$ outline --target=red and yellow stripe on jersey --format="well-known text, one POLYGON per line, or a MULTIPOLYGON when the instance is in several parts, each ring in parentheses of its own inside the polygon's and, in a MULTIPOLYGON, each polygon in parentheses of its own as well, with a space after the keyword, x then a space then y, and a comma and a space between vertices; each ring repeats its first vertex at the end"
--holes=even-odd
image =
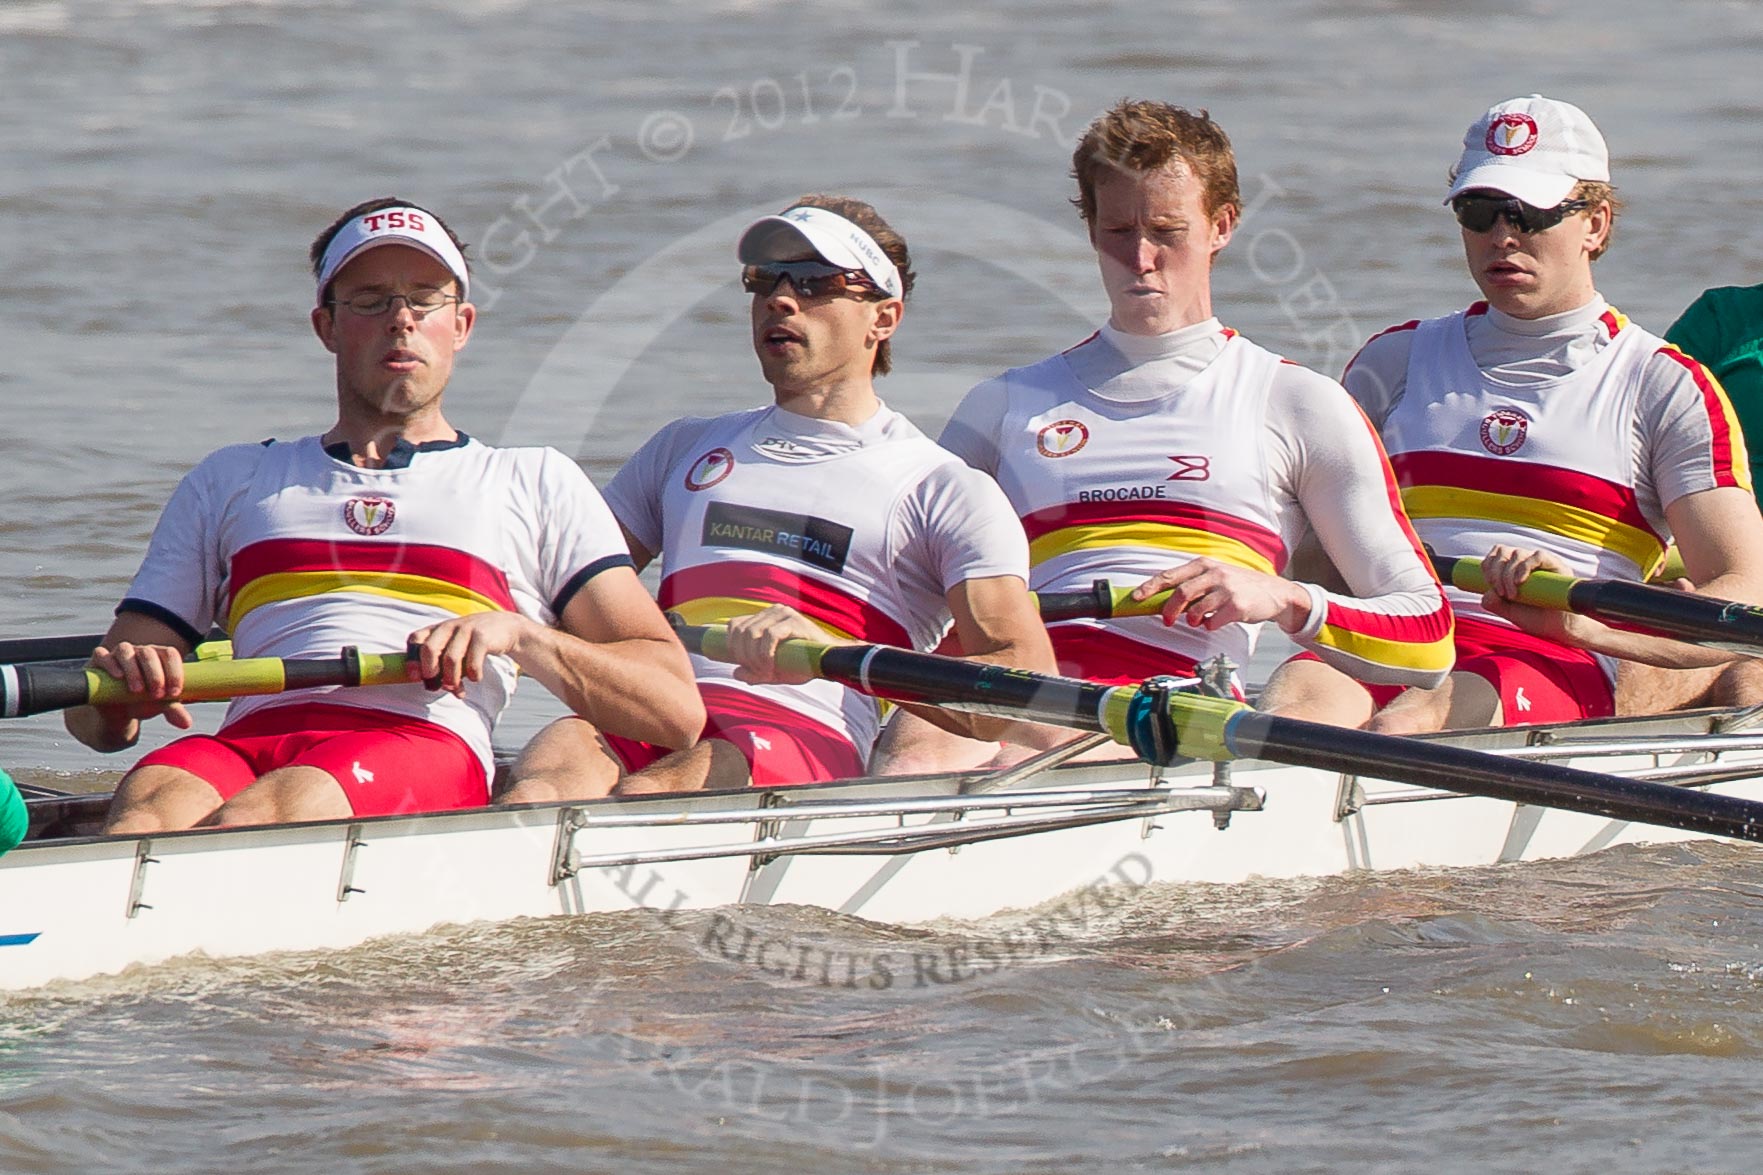
POLYGON ((1028 513, 1021 518, 1030 543, 1030 563, 1038 566, 1075 551, 1128 547, 1143 548, 1190 557, 1207 557, 1270 574, 1280 574, 1288 556, 1281 536, 1266 527, 1197 503, 1175 500, 1066 503, 1028 513))
POLYGON ((1420 539, 1403 506, 1402 494, 1376 429, 1361 411, 1358 417, 1379 454, 1386 502, 1412 552, 1433 577, 1434 587, 1423 605, 1411 613, 1371 610, 1354 606, 1350 599, 1329 593, 1322 627, 1312 639, 1314 645, 1333 649, 1368 666, 1396 666, 1419 671, 1448 672, 1455 658, 1454 615, 1420 539))
POLYGON ((657 596, 662 609, 677 613, 690 625, 720 623, 776 605, 792 607, 836 637, 910 648, 913 642, 905 627, 874 604, 833 583, 771 563, 736 561, 697 565, 664 577, 657 596))
POLYGON ((1515 463, 1470 453, 1426 452, 1397 454, 1392 463, 1404 489, 1402 499, 1411 519, 1472 519, 1524 528, 1613 552, 1636 566, 1647 577, 1662 562, 1668 542, 1642 514, 1634 489, 1594 475, 1531 462, 1515 463))
POLYGON ((266 539, 240 549, 231 560, 230 593, 226 625, 234 632, 242 618, 255 609, 272 603, 336 592, 357 593, 402 600, 462 616, 487 611, 518 611, 506 576, 499 568, 463 550, 413 543, 298 539, 266 539))

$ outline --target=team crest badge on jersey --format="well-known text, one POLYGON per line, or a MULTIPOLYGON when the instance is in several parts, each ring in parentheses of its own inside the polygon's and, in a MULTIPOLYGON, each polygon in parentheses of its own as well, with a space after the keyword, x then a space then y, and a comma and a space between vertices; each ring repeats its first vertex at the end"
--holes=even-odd
POLYGON ((729 476, 735 465, 734 456, 730 450, 719 447, 706 453, 696 460, 686 473, 684 480, 685 488, 690 491, 702 491, 719 483, 729 476))
POLYGON ((1517 451, 1526 442, 1529 420, 1521 411, 1510 408, 1500 408, 1488 414, 1480 424, 1480 439, 1485 449, 1496 455, 1508 455, 1517 451))
POLYGON ((1527 114, 1507 111, 1490 122, 1486 137, 1486 148, 1495 155, 1512 156, 1525 154, 1535 146, 1539 135, 1537 123, 1527 114))
POLYGON ((392 526, 396 513, 395 504, 389 499, 370 497, 366 498, 350 498, 344 503, 343 510, 344 520, 351 530, 363 536, 376 536, 384 533, 392 526))
POLYGON ((1047 424, 1040 429, 1036 438, 1036 447, 1041 456, 1051 458, 1063 458, 1074 454, 1085 446, 1089 438, 1089 430, 1081 421, 1066 419, 1047 424))

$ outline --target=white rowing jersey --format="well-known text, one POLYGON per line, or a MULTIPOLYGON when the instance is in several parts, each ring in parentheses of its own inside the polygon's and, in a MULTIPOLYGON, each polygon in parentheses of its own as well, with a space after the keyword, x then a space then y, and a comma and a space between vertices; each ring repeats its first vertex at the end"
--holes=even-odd
MULTIPOLYGON (((779 603, 796 609, 835 636, 920 650, 933 649, 950 626, 946 592, 969 579, 1027 575, 1026 542, 998 488, 924 437, 909 420, 884 405, 859 427, 806 417, 774 406, 707 419, 687 418, 664 427, 633 456, 607 487, 607 502, 639 546, 662 557, 659 603, 692 624, 717 623, 779 603)), ((732 667, 694 656, 697 679, 752 692, 839 731, 866 755, 879 729, 877 702, 830 682, 756 686, 734 680, 732 667)))
MULTIPOLYGON (((1410 516, 1423 539, 1442 556, 1481 558, 1496 544, 1532 547, 1555 554, 1579 576, 1642 580, 1657 570, 1672 538, 1664 508, 1686 494, 1724 486, 1750 487, 1742 437, 1727 397, 1706 369, 1597 299, 1586 306, 1545 320, 1515 320, 1480 302, 1454 315, 1395 327, 1371 340, 1347 369, 1346 384, 1380 426, 1410 516)), ((1507 625, 1481 608, 1480 596, 1450 588, 1449 596, 1459 615, 1507 625)))
MULTIPOLYGON (((963 401, 943 434, 943 443, 976 467, 995 476, 1019 515, 1029 541, 1036 591, 1084 590, 1098 577, 1129 587, 1168 567, 1202 556, 1276 575, 1309 525, 1356 595, 1338 595, 1306 583, 1312 604, 1309 620, 1293 639, 1338 668, 1369 682, 1430 686, 1442 680, 1452 661, 1450 617, 1438 584, 1396 502, 1393 480, 1369 423, 1335 382, 1287 361, 1208 321, 1156 339, 1141 339, 1104 328, 1076 348, 978 385, 963 401)), ((1187 663, 1222 654, 1246 666, 1260 626, 1234 623, 1214 632, 1145 617, 1068 623, 1107 630, 1187 663)))
MULTIPOLYGON (((140 569, 120 608, 160 618, 194 643, 218 623, 230 633, 236 657, 333 657, 350 644, 365 652, 402 653, 410 632, 451 618, 486 611, 510 611, 553 626, 573 593, 607 567, 632 565, 620 531, 598 492, 575 464, 555 449, 495 449, 460 434, 458 441, 397 446, 387 468, 366 469, 326 452, 319 438, 226 447, 210 455, 183 479, 163 511, 140 569)), ((482 682, 466 682, 464 699, 419 684, 304 690, 234 701, 228 722, 260 708, 311 700, 389 711, 434 722, 462 736, 492 771, 490 730, 514 689, 516 670, 511 658, 491 657, 482 682)))

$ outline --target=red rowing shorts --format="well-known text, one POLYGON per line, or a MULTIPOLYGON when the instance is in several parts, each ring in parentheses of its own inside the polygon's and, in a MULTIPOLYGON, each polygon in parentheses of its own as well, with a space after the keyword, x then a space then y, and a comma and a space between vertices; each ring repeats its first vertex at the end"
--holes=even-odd
MULTIPOLYGON (((781 705, 744 690, 701 682, 699 686, 708 717, 700 738, 723 740, 736 748, 748 762, 753 786, 808 784, 862 776, 866 769, 865 759, 848 739, 831 729, 781 705)), ((667 748, 605 733, 604 739, 629 772, 639 771, 672 752, 667 748)))
POLYGON ((304 702, 257 710, 222 728, 216 735, 188 735, 144 756, 135 766, 169 766, 189 772, 211 784, 224 800, 230 799, 269 771, 288 766, 314 767, 329 773, 344 790, 356 815, 368 816, 445 810, 484 805, 488 800, 488 784, 480 758, 460 736, 438 724, 390 712, 318 702, 304 702))
MULTIPOLYGON (((1613 688, 1601 665, 1589 651, 1553 642, 1507 625, 1459 616, 1455 622, 1456 661, 1453 670, 1479 676, 1495 688, 1501 701, 1504 726, 1556 723, 1614 716, 1613 688)), ((1380 709, 1394 699, 1405 687, 1362 683, 1380 709)), ((1314 654, 1305 651, 1290 659, 1319 660, 1314 654)))

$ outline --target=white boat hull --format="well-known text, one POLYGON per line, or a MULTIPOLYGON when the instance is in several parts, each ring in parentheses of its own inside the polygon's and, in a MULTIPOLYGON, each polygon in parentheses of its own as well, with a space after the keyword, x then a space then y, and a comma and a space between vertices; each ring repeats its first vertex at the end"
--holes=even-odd
MULTIPOLYGON (((1575 855, 1622 843, 1686 839, 1695 834, 1268 764, 1233 764, 1225 787, 1203 763, 1170 772, 1159 784, 1141 764, 1061 766, 1000 790, 973 794, 975 776, 939 776, 640 800, 619 800, 131 838, 30 841, 0 860, 0 991, 120 971, 195 952, 223 956, 348 947, 377 936, 424 931, 438 925, 633 909, 707 909, 744 903, 813 905, 889 923, 981 917, 1103 887, 1333 874, 1349 870, 1470 865, 1575 855)), ((1603 752, 1571 761, 1604 772, 1740 774, 1763 769, 1763 735, 1711 735, 1729 716, 1702 715, 1535 730, 1477 732, 1450 741, 1511 754, 1540 739, 1603 752)), ((1739 778, 1711 788, 1763 801, 1763 778, 1739 778)), ((780 946, 756 965, 809 967, 783 959, 780 946)), ((731 939, 717 944, 731 953, 751 948, 731 939)))

